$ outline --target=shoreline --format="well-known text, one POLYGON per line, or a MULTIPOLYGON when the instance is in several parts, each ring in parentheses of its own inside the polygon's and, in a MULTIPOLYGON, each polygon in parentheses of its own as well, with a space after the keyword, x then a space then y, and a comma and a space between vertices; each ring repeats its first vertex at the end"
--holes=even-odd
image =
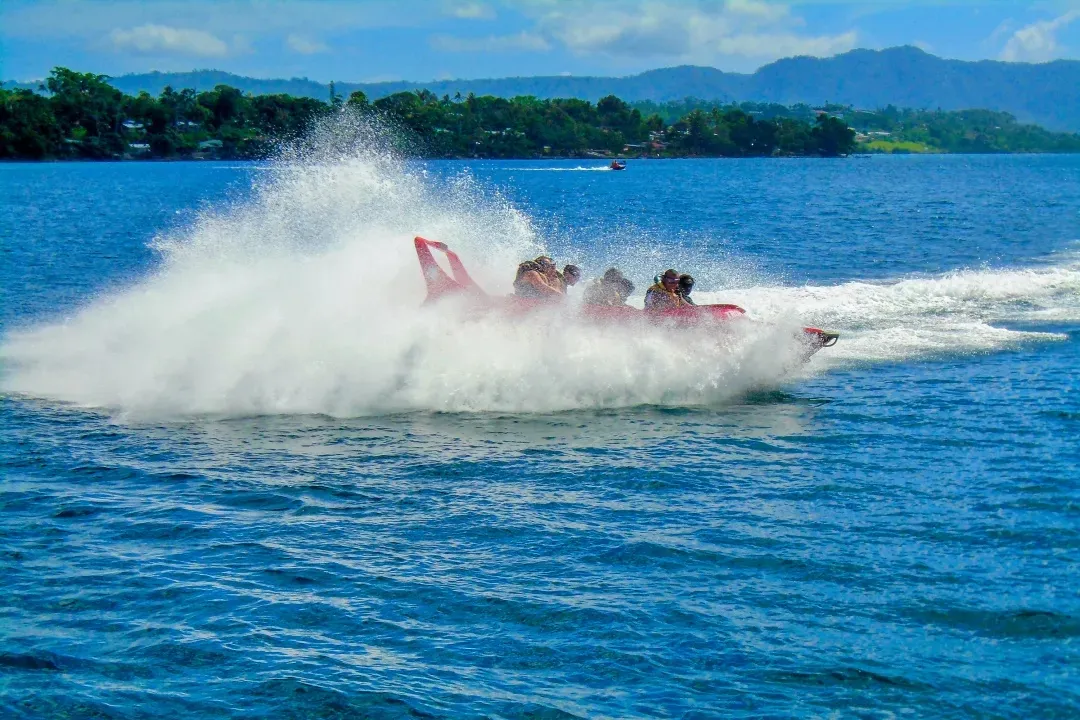
MULTIPOLYGON (((1079 152, 1045 151, 960 153, 943 151, 910 153, 887 153, 883 152, 857 153, 841 156, 798 155, 750 156, 671 156, 663 157, 613 156, 608 158, 586 157, 536 157, 532 156, 490 157, 468 157, 464 156, 444 157, 406 157, 412 161, 479 161, 548 162, 609 163, 613 160, 636 163, 640 162, 712 160, 825 160, 829 161, 883 157, 944 156, 961 157, 984 156, 1076 156, 1079 152)), ((169 158, 50 158, 44 159, 0 158, 0 165, 35 165, 68 163, 77 164, 97 164, 112 163, 135 164, 174 164, 231 162, 250 163, 266 163, 275 161, 275 157, 257 158, 227 157, 202 158, 173 157, 169 158)))

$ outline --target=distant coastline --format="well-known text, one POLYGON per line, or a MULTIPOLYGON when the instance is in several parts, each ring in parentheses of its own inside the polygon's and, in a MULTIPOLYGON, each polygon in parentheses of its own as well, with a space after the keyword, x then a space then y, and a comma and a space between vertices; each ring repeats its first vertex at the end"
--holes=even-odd
POLYGON ((837 157, 869 153, 945 153, 1080 152, 1080 136, 1021 124, 1006 113, 982 110, 944 112, 890 108, 870 111, 837 105, 724 104, 691 99, 678 102, 630 104, 610 94, 595 103, 577 99, 445 95, 440 97, 426 90, 393 94, 372 102, 359 90, 345 99, 332 91, 329 101, 286 95, 250 95, 223 84, 204 92, 166 88, 159 96, 122 94, 103 76, 56 68, 45 83, 45 94, 26 89, 0 90, 0 160, 256 160, 271 157, 281 142, 305 136, 317 123, 340 112, 375 116, 396 130, 409 154, 422 158, 495 159, 575 159, 727 157, 837 157))

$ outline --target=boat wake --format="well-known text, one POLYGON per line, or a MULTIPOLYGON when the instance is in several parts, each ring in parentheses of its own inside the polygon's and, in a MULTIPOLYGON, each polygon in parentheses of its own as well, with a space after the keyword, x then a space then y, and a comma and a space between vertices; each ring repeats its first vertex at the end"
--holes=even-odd
POLYGON ((608 166, 577 166, 575 167, 526 167, 506 168, 509 170, 527 172, 609 172, 614 170, 608 166))
POLYGON ((501 198, 478 188, 467 173, 439 184, 389 150, 379 130, 357 123, 337 123, 303 146, 294 147, 255 179, 249 201, 202 211, 186 230, 154 239, 163 260, 156 271, 131 287, 92 299, 72 317, 10 332, 0 346, 0 387, 3 391, 112 410, 127 418, 306 413, 352 416, 414 411, 484 411, 545 412, 579 408, 716 404, 742 397, 753 389, 778 386, 796 374, 823 372, 840 363, 894 361, 936 354, 993 350, 1017 343, 1055 339, 1055 334, 1004 329, 995 323, 1080 320, 1080 265, 1070 262, 1031 270, 975 271, 879 284, 853 282, 831 287, 757 287, 694 295, 701 301, 736 302, 767 323, 746 323, 727 333, 645 327, 603 327, 580 323, 557 309, 517 319, 472 319, 452 303, 420 308, 425 293, 410 239, 418 233, 448 242, 466 260, 476 280, 490 292, 509 292, 510 271, 521 258, 535 256, 544 246, 529 217, 501 198), (792 338, 803 323, 841 331, 841 342, 802 366, 802 350, 792 338))
MULTIPOLYGON (((814 363, 819 369, 857 363, 910 360, 930 357, 994 351, 1025 343, 1067 339, 1062 333, 1041 330, 1039 326, 1067 325, 1080 322, 1080 258, 1066 255, 1053 264, 1023 269, 962 270, 933 277, 906 278, 889 282, 849 282, 834 286, 758 287, 717 294, 754 310, 757 318, 784 317, 793 312, 809 324, 841 330, 843 341, 826 353, 815 356, 814 363)), ((711 295, 702 293, 704 302, 711 295)))

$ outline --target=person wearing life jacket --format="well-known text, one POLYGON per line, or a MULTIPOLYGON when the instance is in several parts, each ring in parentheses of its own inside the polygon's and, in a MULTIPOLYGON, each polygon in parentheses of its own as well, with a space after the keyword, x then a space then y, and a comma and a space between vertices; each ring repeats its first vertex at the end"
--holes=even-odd
POLYGON ((679 277, 677 292, 684 302, 692 306, 697 305, 690 296, 695 282, 693 277, 688 274, 681 274, 679 277))
POLYGON ((517 296, 530 299, 550 300, 562 297, 566 292, 552 260, 546 256, 540 256, 536 260, 523 262, 519 264, 513 285, 517 296))
POLYGON ((623 276, 621 272, 615 268, 609 268, 602 277, 592 281, 585 291, 584 298, 584 303, 589 305, 616 306, 624 305, 634 289, 633 283, 623 276))
POLYGON ((647 290, 645 298, 645 311, 650 312, 661 312, 678 309, 688 305, 679 293, 679 273, 673 269, 669 269, 659 276, 659 280, 647 290))

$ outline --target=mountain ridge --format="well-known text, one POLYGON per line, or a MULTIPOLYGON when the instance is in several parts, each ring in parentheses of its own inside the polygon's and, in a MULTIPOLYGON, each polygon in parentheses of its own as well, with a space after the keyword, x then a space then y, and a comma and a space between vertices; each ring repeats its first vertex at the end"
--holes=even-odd
MULTIPOLYGON (((359 89, 372 100, 398 92, 426 89, 440 95, 468 94, 505 96, 576 97, 593 101, 611 93, 629 102, 681 100, 690 97, 722 102, 741 101, 819 104, 829 102, 865 108, 896 107, 954 110, 979 108, 1009 112, 1021 120, 1056 130, 1080 131, 1080 60, 1060 60, 1039 64, 1015 63, 991 60, 967 61, 940 58, 910 45, 880 50, 857 49, 825 59, 803 56, 779 59, 751 73, 735 73, 704 66, 680 66, 656 69, 625 77, 579 76, 545 76, 443 80, 427 82, 397 81, 370 83, 337 82, 334 89, 343 96, 359 89)), ((250 78, 220 71, 207 70, 184 73, 146 73, 112 77, 111 84, 132 95, 143 89, 157 95, 165 87, 207 89, 224 83, 254 94, 282 93, 328 99, 329 85, 305 78, 277 79, 250 78)))

